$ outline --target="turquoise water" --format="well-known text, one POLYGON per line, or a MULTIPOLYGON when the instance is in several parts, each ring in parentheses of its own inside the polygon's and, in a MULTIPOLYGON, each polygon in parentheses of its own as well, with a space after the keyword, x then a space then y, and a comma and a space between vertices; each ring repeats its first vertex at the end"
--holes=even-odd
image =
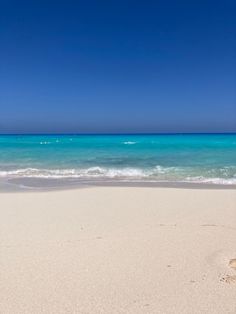
POLYGON ((0 178, 4 179, 21 178, 40 178, 73 179, 80 181, 87 180, 96 181, 100 180, 115 181, 179 182, 200 182, 222 184, 236 184, 236 134, 224 135, 213 135, 55 135, 33 136, 29 135, 25 136, 20 135, 0 136, 0 178))

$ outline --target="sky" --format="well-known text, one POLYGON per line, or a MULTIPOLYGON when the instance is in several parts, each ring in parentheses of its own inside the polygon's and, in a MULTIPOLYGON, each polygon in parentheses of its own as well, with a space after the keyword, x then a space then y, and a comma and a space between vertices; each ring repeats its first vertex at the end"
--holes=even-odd
POLYGON ((23 1, 0 0, 0 133, 146 133, 201 132, 236 132, 236 2, 232 0, 218 1, 188 1, 172 1, 168 0, 144 1, 100 1, 50 1, 23 1))

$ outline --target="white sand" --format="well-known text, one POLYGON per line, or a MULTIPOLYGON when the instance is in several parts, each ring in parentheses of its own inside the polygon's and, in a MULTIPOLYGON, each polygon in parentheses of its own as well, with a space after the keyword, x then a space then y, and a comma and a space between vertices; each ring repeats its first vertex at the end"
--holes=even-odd
POLYGON ((49 314, 72 313, 135 313, 172 313, 189 314, 236 313, 236 269, 229 265, 230 260, 236 258, 236 190, 217 190, 113 187, 100 187, 65 191, 18 193, 0 193, 0 314, 30 314, 45 313, 49 314))

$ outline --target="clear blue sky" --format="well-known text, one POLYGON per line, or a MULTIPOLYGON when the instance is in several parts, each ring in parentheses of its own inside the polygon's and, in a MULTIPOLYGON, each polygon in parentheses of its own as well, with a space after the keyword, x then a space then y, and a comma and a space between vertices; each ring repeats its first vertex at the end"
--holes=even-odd
POLYGON ((235 1, 200 1, 128 1, 88 1, 22 1, 0 0, 0 133, 92 132, 126 132, 236 132, 236 45, 235 41, 236 29, 236 10, 235 1))

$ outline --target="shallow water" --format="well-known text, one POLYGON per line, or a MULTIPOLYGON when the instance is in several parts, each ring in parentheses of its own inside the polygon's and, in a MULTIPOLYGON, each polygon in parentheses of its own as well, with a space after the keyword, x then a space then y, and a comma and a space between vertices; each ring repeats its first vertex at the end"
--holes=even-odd
POLYGON ((225 185, 236 184, 236 134, 204 134, 198 135, 182 134, 174 135, 6 135, 0 136, 0 179, 9 181, 30 178, 53 179, 78 182, 154 182, 188 182, 218 184, 225 185))

